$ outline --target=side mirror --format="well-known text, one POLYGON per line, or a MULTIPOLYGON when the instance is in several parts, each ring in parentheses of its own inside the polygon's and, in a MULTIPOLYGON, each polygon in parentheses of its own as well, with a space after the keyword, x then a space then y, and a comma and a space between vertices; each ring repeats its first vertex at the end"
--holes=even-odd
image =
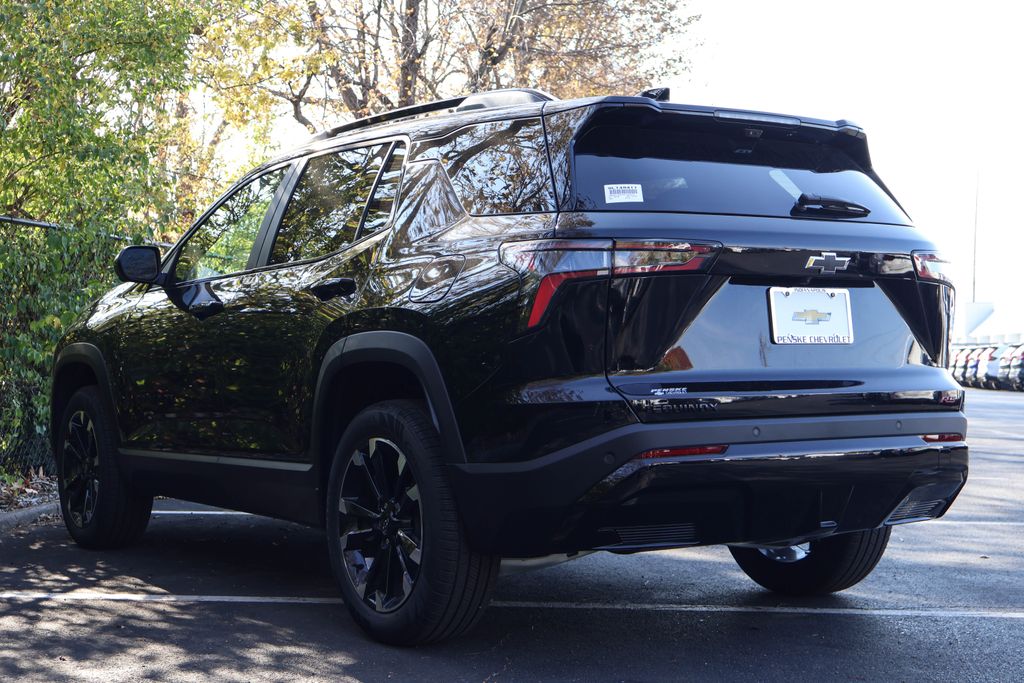
POLYGON ((115 261, 115 272, 121 281, 126 282, 146 283, 147 284, 156 282, 160 273, 160 250, 154 246, 141 245, 126 247, 120 252, 115 261))

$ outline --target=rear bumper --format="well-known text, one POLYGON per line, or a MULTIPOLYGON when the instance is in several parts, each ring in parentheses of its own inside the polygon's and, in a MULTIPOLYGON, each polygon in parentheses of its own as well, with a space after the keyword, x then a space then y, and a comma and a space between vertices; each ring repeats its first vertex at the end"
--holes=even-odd
POLYGON ((919 435, 937 433, 966 433, 966 420, 961 412, 944 413, 851 416, 629 425, 527 463, 452 465, 452 480, 471 544, 479 550, 509 557, 527 557, 592 549, 631 551, 657 548, 728 543, 765 543, 796 540, 942 516, 966 482, 968 454, 965 443, 927 444, 919 435), (728 451, 722 455, 638 461, 633 457, 649 449, 727 443, 728 451))

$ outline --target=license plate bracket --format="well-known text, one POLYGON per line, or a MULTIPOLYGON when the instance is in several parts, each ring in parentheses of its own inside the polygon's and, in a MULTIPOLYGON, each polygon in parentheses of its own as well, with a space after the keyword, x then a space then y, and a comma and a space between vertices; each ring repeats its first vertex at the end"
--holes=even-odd
POLYGON ((770 287, 768 293, 772 343, 783 345, 848 345, 853 343, 854 337, 849 289, 798 287, 770 287))

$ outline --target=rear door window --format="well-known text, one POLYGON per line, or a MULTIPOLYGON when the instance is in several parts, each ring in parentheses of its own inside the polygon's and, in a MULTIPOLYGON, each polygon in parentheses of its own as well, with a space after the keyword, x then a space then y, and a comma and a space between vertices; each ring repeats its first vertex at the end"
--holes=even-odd
POLYGON ((337 251, 355 240, 369 197, 390 145, 383 144, 320 155, 308 160, 280 222, 270 259, 271 265, 320 257, 337 251))
POLYGON ((375 233, 387 225, 391 217, 406 154, 405 143, 397 142, 394 147, 373 191, 360 232, 360 237, 375 233))

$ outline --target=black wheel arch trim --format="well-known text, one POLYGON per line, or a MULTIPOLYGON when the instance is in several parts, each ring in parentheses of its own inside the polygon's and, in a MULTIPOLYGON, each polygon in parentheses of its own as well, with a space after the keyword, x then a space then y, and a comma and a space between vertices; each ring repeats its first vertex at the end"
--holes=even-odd
POLYGON ((446 463, 466 463, 464 447, 454 411, 441 370, 432 351, 423 340, 408 333, 384 330, 355 333, 339 339, 327 351, 321 364, 314 395, 311 442, 314 455, 321 453, 324 445, 321 441, 324 423, 329 417, 326 413, 327 396, 325 390, 345 367, 368 362, 394 363, 408 370, 418 379, 429 408, 431 420, 438 432, 444 451, 446 463))
POLYGON ((123 436, 120 432, 120 422, 118 418, 117 404, 114 397, 106 362, 100 349, 92 343, 84 342, 73 342, 60 349, 54 360, 51 385, 50 434, 51 447, 56 457, 56 444, 57 422, 60 417, 55 410, 58 385, 56 381, 62 370, 71 365, 77 364, 87 366, 96 378, 101 395, 107 402, 107 406, 113 416, 118 429, 118 439, 123 442, 123 436))

